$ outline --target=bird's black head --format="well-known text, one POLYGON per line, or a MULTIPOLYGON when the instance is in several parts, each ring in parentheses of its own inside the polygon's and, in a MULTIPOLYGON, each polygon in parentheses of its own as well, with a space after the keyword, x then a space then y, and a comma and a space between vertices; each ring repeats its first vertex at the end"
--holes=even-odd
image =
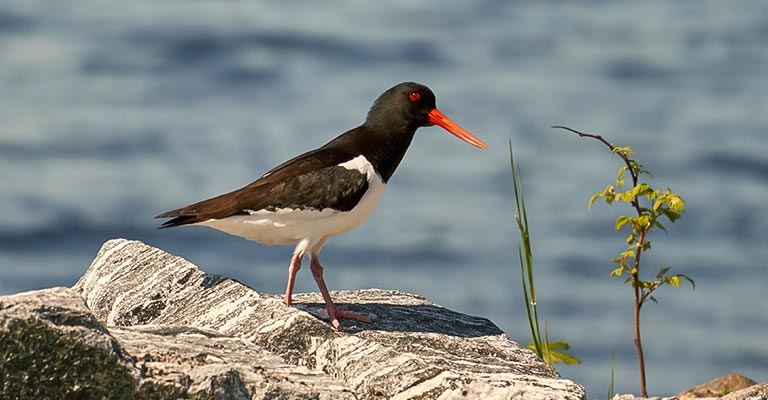
POLYGON ((367 122, 375 124, 381 121, 391 124, 395 121, 399 124, 403 124, 413 128, 429 125, 428 118, 428 114, 432 109, 436 108, 435 97, 434 93, 426 86, 412 82, 405 82, 397 85, 386 91, 377 98, 370 110, 367 117, 367 122))
POLYGON ((397 85, 384 92, 374 103, 369 112, 366 121, 367 126, 392 132, 397 131, 408 132, 412 135, 417 128, 425 126, 438 125, 466 142, 483 149, 488 148, 485 144, 455 123, 449 119, 436 108, 436 101, 434 93, 426 86, 415 82, 405 82, 397 85))

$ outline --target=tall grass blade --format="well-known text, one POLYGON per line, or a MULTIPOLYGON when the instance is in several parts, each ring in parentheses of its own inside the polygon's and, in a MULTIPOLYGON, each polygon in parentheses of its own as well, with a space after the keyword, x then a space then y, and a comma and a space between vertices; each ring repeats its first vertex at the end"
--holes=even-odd
POLYGON ((580 359, 559 350, 568 350, 569 345, 561 341, 550 343, 548 337, 546 326, 544 332, 545 339, 542 340, 537 308, 537 304, 533 272, 533 261, 528 222, 519 167, 515 164, 511 141, 509 143, 510 160, 514 190, 516 211, 515 219, 522 243, 518 247, 518 255, 525 305, 532 341, 528 346, 533 351, 543 360, 550 364, 561 362, 568 364, 580 364, 580 359))

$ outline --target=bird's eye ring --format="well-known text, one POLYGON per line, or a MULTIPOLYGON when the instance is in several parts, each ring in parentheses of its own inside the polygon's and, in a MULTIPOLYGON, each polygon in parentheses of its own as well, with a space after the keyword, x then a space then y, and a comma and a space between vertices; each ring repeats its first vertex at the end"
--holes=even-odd
POLYGON ((419 102, 421 98, 420 93, 416 92, 413 92, 409 94, 409 99, 413 102, 419 102))

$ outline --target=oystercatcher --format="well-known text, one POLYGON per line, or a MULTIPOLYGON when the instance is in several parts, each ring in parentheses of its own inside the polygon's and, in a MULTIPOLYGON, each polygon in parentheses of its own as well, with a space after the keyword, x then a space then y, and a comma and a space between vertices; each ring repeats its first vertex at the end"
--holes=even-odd
POLYGON ((369 318, 335 306, 323 278, 323 268, 319 261, 318 254, 329 238, 350 231, 362 223, 374 210, 388 181, 401 161, 419 127, 438 125, 462 140, 482 149, 488 148, 485 144, 437 110, 433 91, 421 84, 405 81, 386 91, 374 102, 363 124, 342 134, 321 147, 284 162, 243 188, 181 208, 160 214, 155 218, 174 218, 162 224, 161 228, 189 225, 205 226, 268 245, 296 244, 290 263, 287 287, 284 298, 285 304, 290 305, 295 278, 304 256, 309 254, 312 274, 324 299, 332 325, 337 329, 342 329, 339 319, 343 318, 371 322, 369 318))

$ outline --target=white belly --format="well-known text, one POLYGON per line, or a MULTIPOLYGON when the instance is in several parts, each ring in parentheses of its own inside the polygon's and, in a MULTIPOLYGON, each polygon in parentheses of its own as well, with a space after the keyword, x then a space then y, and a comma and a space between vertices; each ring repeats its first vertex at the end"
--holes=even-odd
POLYGON ((293 244, 304 241, 309 248, 314 248, 316 244, 321 243, 330 237, 342 234, 351 231, 365 221, 374 210, 380 199, 386 185, 368 162, 360 156, 366 165, 361 165, 360 161, 356 159, 342 165, 349 164, 356 169, 363 169, 369 175, 368 189, 357 205, 351 211, 339 211, 328 208, 320 210, 316 209, 290 209, 286 208, 273 211, 260 210, 251 212, 247 215, 238 215, 220 219, 213 219, 195 224, 210 227, 234 235, 269 245, 293 244))

